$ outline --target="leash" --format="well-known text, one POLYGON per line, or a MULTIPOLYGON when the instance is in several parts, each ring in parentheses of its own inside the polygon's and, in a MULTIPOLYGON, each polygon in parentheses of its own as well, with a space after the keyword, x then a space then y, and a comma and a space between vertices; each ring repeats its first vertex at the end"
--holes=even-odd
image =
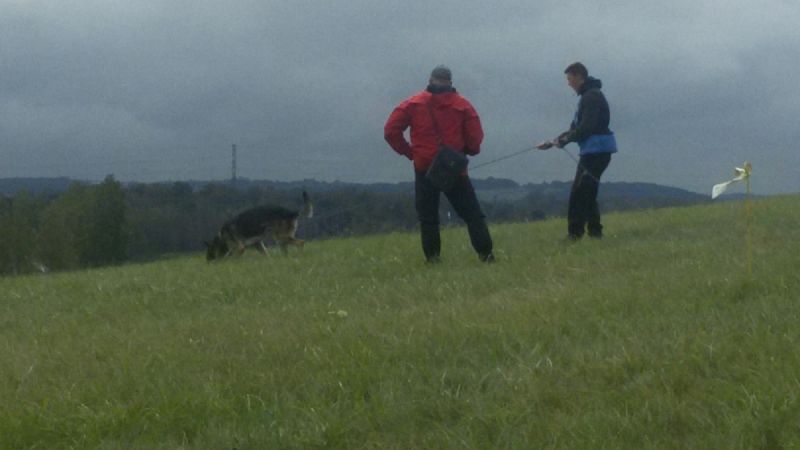
POLYGON ((471 167, 470 170, 474 170, 511 158, 536 149, 535 145, 534 147, 529 147, 519 151, 500 157, 494 159, 477 165, 471 167))
POLYGON ((600 180, 596 177, 576 158, 564 147, 561 147, 565 154, 566 154, 577 164, 579 168, 581 168, 583 172, 582 176, 584 175, 588 176, 596 182, 600 184, 600 180))
MULTIPOLYGON (((480 168, 491 165, 496 163, 528 152, 537 149, 537 146, 532 146, 510 154, 499 157, 494 159, 471 167, 470 172, 480 168)), ((582 176, 585 175, 599 183, 601 181, 596 177, 574 156, 564 147, 560 149, 581 168, 583 173, 582 176)))

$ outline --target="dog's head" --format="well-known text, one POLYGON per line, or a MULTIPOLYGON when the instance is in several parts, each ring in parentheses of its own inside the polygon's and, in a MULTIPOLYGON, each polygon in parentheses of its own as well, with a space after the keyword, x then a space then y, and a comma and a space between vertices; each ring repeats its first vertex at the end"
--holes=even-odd
POLYGON ((207 253, 206 258, 208 262, 224 257, 228 253, 229 249, 226 241, 219 236, 215 236, 211 242, 203 241, 207 248, 207 253))

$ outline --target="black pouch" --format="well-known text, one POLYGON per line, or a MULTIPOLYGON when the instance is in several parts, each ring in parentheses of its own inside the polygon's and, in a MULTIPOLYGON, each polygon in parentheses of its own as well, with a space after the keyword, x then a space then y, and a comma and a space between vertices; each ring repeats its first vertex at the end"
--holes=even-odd
POLYGON ((444 192, 448 192, 452 190, 457 180, 466 169, 468 164, 468 159, 466 155, 444 145, 440 145, 436 156, 426 173, 426 177, 434 187, 444 192))

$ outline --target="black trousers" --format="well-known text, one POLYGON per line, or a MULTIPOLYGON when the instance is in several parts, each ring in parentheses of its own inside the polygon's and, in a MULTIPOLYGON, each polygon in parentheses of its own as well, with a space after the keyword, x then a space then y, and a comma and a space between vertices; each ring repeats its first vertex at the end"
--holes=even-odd
POLYGON ((588 235, 595 237, 601 237, 603 228, 601 224, 600 213, 597 200, 600 178, 610 163, 611 153, 598 153, 581 156, 576 172, 569 199, 568 214, 568 234, 572 237, 578 238, 584 235, 585 229, 588 224, 588 235))
MULTIPOLYGON (((486 222, 475 192, 469 177, 465 175, 459 178, 452 191, 444 193, 454 210, 467 225, 468 231, 472 246, 479 255, 489 255, 492 251, 493 245, 486 222)), ((425 172, 415 172, 415 205, 420 224, 423 253, 427 259, 440 256, 441 247, 439 221, 439 203, 441 191, 434 187, 425 177, 425 172)))

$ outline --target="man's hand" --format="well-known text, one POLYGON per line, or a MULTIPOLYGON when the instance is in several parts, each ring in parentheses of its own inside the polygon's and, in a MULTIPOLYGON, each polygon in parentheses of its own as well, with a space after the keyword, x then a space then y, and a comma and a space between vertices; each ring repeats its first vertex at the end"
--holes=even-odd
POLYGON ((561 134, 555 139, 555 140, 554 144, 560 149, 565 147, 569 142, 568 138, 569 132, 565 132, 561 134))
POLYGON ((540 150, 546 150, 552 148, 554 144, 554 140, 549 140, 540 143, 536 145, 536 148, 540 150))

